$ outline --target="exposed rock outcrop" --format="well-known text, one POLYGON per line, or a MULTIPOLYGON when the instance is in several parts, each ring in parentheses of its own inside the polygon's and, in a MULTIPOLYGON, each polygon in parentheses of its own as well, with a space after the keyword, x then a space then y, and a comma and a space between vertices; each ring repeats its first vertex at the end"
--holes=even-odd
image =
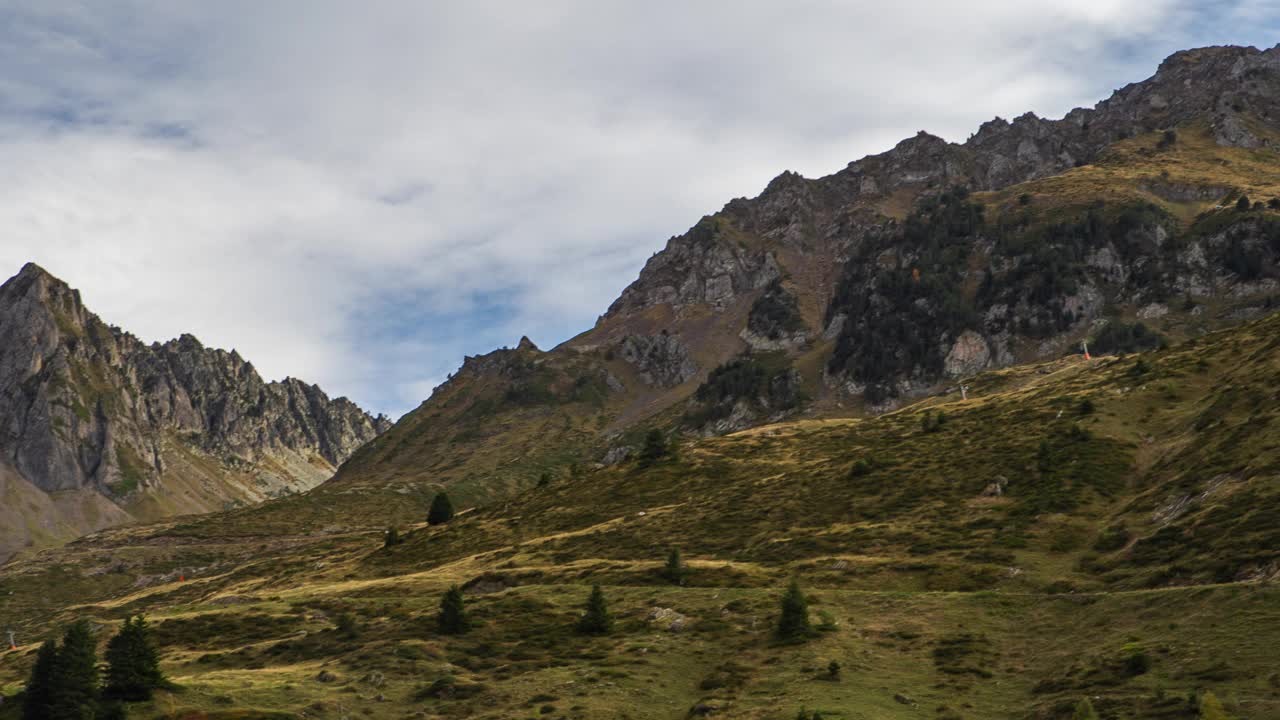
POLYGON ((629 335, 620 343, 621 357, 637 368, 643 381, 650 386, 670 387, 678 385, 696 376, 699 370, 691 356, 687 347, 679 337, 665 333, 650 336, 629 335))
POLYGON ((958 337, 948 353, 944 363, 944 371, 947 376, 958 377, 974 374, 988 367, 991 361, 991 352, 988 343, 981 335, 969 329, 958 337))

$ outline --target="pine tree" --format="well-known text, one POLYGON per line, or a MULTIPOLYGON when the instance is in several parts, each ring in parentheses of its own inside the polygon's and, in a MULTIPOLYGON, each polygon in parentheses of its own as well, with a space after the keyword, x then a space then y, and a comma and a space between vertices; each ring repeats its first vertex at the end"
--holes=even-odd
POLYGON ((777 635, 784 640, 798 640, 808 637, 812 632, 809 618, 807 602, 796 580, 793 579, 789 585, 781 600, 780 609, 781 610, 777 628, 777 635))
POLYGON ((585 613, 578 622, 577 631, 584 634, 602 635, 610 632, 613 624, 612 618, 607 608, 607 604, 603 593, 599 585, 594 585, 586 604, 585 613))
POLYGON ((118 633, 108 643, 105 655, 108 666, 103 696, 126 701, 144 701, 150 699, 153 691, 164 684, 164 679, 159 667, 158 655, 150 638, 147 623, 141 615, 126 620, 118 633))
POLYGON ((667 444, 664 436, 660 429, 653 428, 647 434, 639 458, 639 463, 641 467, 649 467, 668 454, 667 444))
POLYGON ((1080 700, 1075 707, 1074 712, 1072 716, 1072 720, 1099 720, 1099 717, 1092 705, 1091 701, 1087 697, 1080 700))
POLYGON ((1229 716, 1226 713, 1221 703, 1211 691, 1205 691, 1200 699, 1199 716, 1200 720, 1229 720, 1229 716))
POLYGON ((99 685, 96 646, 88 622, 79 619, 67 628, 56 657, 53 686, 54 692, 50 716, 59 720, 93 720, 97 706, 99 685))
POLYGON ((55 640, 47 640, 39 649, 30 677, 26 686, 22 718, 26 720, 44 720, 51 717, 54 687, 54 675, 57 663, 58 648, 55 640))
POLYGON ((449 522, 454 513, 452 504, 446 493, 442 492, 436 495, 433 500, 429 511, 427 520, 429 525, 437 525, 449 522))
POLYGON ((1246 195, 1242 195, 1237 202, 1237 211, 1248 211, 1252 207, 1251 203, 1249 199, 1246 195))
POLYGON ((672 548, 668 556, 663 572, 663 577, 677 584, 682 583, 686 570, 678 548, 672 548))
POLYGON ((402 541, 399 534, 398 529, 394 527, 389 527, 386 532, 384 542, 384 547, 391 547, 400 544, 402 541))
POLYGON ((470 630, 470 621, 466 614, 463 595, 461 590, 457 585, 453 585, 443 595, 438 616, 438 629, 442 634, 453 635, 462 634, 470 630))

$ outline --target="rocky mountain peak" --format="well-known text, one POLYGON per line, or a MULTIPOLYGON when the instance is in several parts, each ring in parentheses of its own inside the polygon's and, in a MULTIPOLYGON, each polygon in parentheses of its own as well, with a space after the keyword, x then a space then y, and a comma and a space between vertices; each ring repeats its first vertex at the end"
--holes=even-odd
MULTIPOLYGON (((132 335, 107 325, 82 305, 80 293, 32 262, 0 287, 0 466, 9 466, 37 491, 91 493, 124 508, 200 477, 204 484, 191 505, 169 500, 174 513, 218 508, 224 501, 258 501, 271 493, 307 489, 326 479, 352 452, 390 425, 385 418, 373 418, 345 399, 331 400, 317 387, 293 379, 268 384, 237 352, 207 348, 190 333, 164 343, 144 344, 132 335), (254 480, 220 486, 228 476, 246 473, 254 480)), ((16 539, 0 532, 0 556, 16 539)))
POLYGON ((1273 123, 1280 119, 1280 45, 1265 51, 1250 47, 1211 47, 1179 52, 1166 59, 1152 78, 1124 86, 1092 108, 1077 108, 1056 121, 1027 112, 1010 121, 999 117, 985 123, 964 143, 953 143, 922 130, 883 153, 859 159, 833 175, 811 180, 789 170, 775 177, 757 198, 732 200, 719 215, 705 218, 684 234, 670 239, 665 249, 650 259, 635 283, 626 288, 602 320, 637 314, 657 304, 680 308, 703 304, 721 312, 733 306, 738 298, 757 293, 779 275, 778 253, 799 251, 818 264, 843 256, 855 235, 865 232, 889 203, 900 213, 902 200, 937 193, 950 186, 963 185, 975 191, 994 190, 1053 175, 1094 162, 1105 149, 1121 139, 1199 121, 1208 123, 1219 145, 1255 148, 1270 142, 1252 129, 1254 120, 1273 123), (840 230, 815 235, 814 226, 842 217, 840 230), (767 240, 754 246, 742 242, 744 232, 767 240))

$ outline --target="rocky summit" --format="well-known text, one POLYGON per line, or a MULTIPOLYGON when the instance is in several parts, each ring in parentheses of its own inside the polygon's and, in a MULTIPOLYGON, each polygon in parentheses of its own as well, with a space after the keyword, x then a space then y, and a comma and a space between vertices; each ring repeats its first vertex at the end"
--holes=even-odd
POLYGON ((4 524, 0 527, 0 556, 127 521, 215 510, 312 488, 328 477, 353 451, 390 425, 386 418, 369 416, 345 398, 329 399, 320 388, 295 379, 266 383, 238 353, 206 348, 192 335, 149 345, 99 319, 83 305, 79 292, 32 263, 0 287, 0 476, 5 488, 4 524))

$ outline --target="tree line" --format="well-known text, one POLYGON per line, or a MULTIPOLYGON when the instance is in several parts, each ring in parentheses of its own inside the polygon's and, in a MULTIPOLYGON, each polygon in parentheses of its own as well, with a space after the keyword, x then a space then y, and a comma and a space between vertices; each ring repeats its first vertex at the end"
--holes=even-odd
POLYGON ((125 703, 149 700, 155 690, 168 685, 159 665, 158 655, 150 636, 149 627, 142 616, 128 618, 107 644, 105 654, 106 668, 99 667, 96 641, 88 621, 81 619, 66 628, 60 643, 55 639, 47 640, 38 651, 22 700, 22 720, 119 720, 126 717, 125 703))

